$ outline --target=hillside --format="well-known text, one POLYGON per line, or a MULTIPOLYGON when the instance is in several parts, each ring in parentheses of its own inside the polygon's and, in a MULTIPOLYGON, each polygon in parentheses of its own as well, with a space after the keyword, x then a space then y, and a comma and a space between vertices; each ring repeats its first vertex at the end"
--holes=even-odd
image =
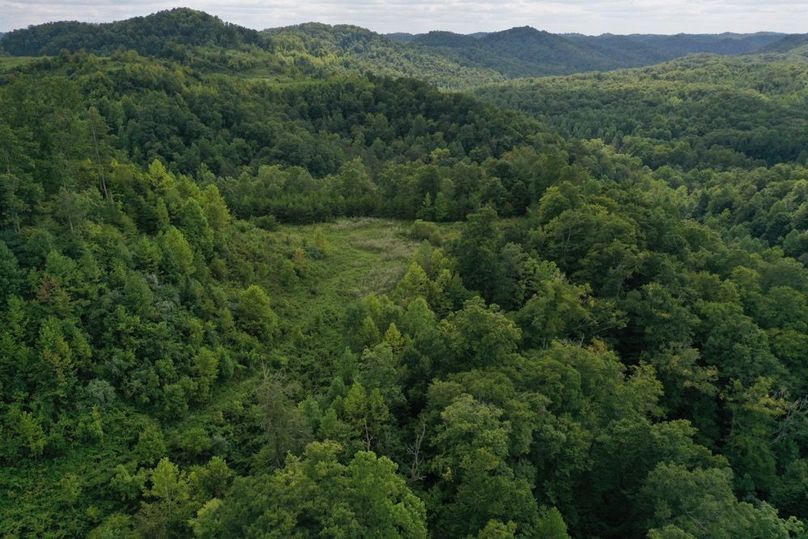
POLYGON ((488 34, 482 37, 465 36, 448 32, 434 32, 416 37, 407 43, 408 47, 437 52, 468 66, 482 66, 499 72, 508 78, 577 72, 613 68, 615 64, 598 52, 586 47, 581 47, 562 37, 528 27, 524 27, 488 34))
POLYGON ((265 30, 263 34, 270 45, 277 51, 301 51, 335 69, 359 72, 372 72, 380 75, 417 78, 443 88, 465 87, 504 79, 497 71, 485 67, 464 65, 451 58, 433 52, 405 47, 381 35, 359 27, 343 25, 332 26, 316 23, 310 23, 297 26, 265 30))
POLYGON ((547 78, 510 82, 478 89, 476 95, 499 105, 530 113, 567 136, 602 139, 640 156, 644 162, 657 166, 666 164, 694 168, 709 166, 727 167, 756 165, 808 159, 805 149, 808 145, 808 114, 804 105, 804 85, 808 80, 808 62, 786 57, 766 59, 760 57, 726 58, 711 56, 695 56, 647 68, 562 78, 547 78))
POLYGON ((688 34, 664 35, 630 35, 626 37, 632 41, 650 47, 671 59, 681 56, 697 53, 707 53, 723 55, 736 55, 752 53, 760 51, 770 44, 782 38, 782 34, 761 32, 752 34, 739 34, 727 33, 710 35, 688 34))
POLYGON ((176 9, 106 24, 67 22, 46 24, 12 32, 3 40, 2 50, 14 56, 54 55, 63 49, 70 51, 84 50, 102 55, 129 49, 135 50, 141 54, 177 60, 199 69, 287 79, 304 76, 354 72, 371 72, 379 75, 418 78, 442 88, 459 89, 520 77, 554 75, 648 65, 693 53, 740 54, 759 50, 784 37, 776 34, 741 34, 660 36, 650 35, 614 36, 555 35, 528 27, 515 28, 499 32, 464 35, 439 31, 419 35, 403 34, 384 36, 356 26, 311 23, 259 32, 227 23, 201 12, 185 9, 176 9))
POLYGON ((784 53, 803 52, 808 44, 808 34, 795 34, 786 36, 779 40, 772 42, 763 49, 762 52, 784 53))
POLYGON ((173 46, 182 45, 193 46, 210 45, 227 48, 235 48, 245 45, 262 45, 258 32, 224 22, 217 18, 205 13, 185 8, 178 8, 149 15, 112 23, 96 24, 73 22, 59 22, 40 25, 10 32, 3 38, 2 47, 9 54, 22 56, 55 55, 62 49, 73 51, 82 49, 93 53, 105 55, 117 50, 135 50, 143 54, 158 55, 169 53, 173 46))
POLYGON ((694 35, 681 34, 673 36, 649 35, 636 35, 620 36, 608 34, 589 36, 578 34, 555 35, 528 27, 522 27, 504 31, 477 35, 461 35, 448 32, 434 32, 397 39, 411 46, 439 53, 471 66, 483 66, 497 71, 510 78, 607 70, 648 65, 695 53, 711 53, 725 55, 735 55, 759 51, 783 36, 769 33, 747 34, 694 35))

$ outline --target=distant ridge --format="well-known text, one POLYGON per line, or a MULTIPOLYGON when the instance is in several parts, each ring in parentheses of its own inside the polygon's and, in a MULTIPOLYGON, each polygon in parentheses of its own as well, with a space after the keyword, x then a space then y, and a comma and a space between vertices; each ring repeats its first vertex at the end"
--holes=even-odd
POLYGON ((448 56, 468 65, 478 65, 495 70, 510 78, 516 77, 571 73, 585 71, 599 71, 648 65, 695 53, 708 53, 731 55, 755 52, 782 38, 782 34, 766 33, 744 34, 690 35, 624 35, 604 34, 595 37, 579 34, 553 34, 527 26, 492 33, 468 35, 439 31, 397 38, 408 46, 425 48, 448 56))
POLYGON ((313 57, 327 61, 335 62, 343 68, 393 76, 402 76, 421 79, 441 87, 463 87, 481 83, 481 81, 495 82, 505 79, 499 72, 480 65, 464 64, 437 51, 408 46, 406 40, 415 37, 408 34, 401 34, 398 41, 363 28, 349 25, 338 25, 332 26, 320 23, 306 23, 298 25, 264 30, 260 33, 272 50, 285 51, 296 48, 313 57))
POLYGON ((10 32, 3 37, 2 48, 9 54, 20 56, 54 55, 63 49, 71 51, 84 50, 99 54, 108 54, 117 50, 128 49, 135 50, 143 54, 156 55, 163 54, 173 46, 180 45, 194 46, 209 45, 231 48, 247 45, 264 45, 259 32, 222 21, 218 18, 203 12, 185 8, 177 8, 145 16, 109 23, 96 24, 71 21, 48 23, 10 32))
POLYGON ((778 52, 782 53, 789 52, 808 45, 808 34, 794 34, 792 35, 788 35, 770 44, 764 48, 762 52, 778 52))
POLYGON ((16 56, 56 55, 62 50, 74 51, 83 50, 104 56, 122 50, 134 50, 141 54, 175 59, 191 55, 194 47, 207 47, 215 51, 207 57, 208 66, 221 63, 215 49, 241 49, 242 65, 276 61, 281 66, 298 65, 305 69, 323 69, 330 72, 367 71, 382 75, 418 78, 444 88, 457 88, 515 78, 610 70, 651 65, 696 53, 736 55, 760 52, 785 53, 808 44, 808 36, 770 33, 739 34, 613 35, 555 34, 528 26, 488 33, 460 34, 447 31, 434 31, 422 34, 398 33, 383 35, 357 26, 310 23, 258 31, 225 22, 207 13, 185 8, 178 8, 110 23, 53 22, 7 33, 0 43, 0 51, 16 56))

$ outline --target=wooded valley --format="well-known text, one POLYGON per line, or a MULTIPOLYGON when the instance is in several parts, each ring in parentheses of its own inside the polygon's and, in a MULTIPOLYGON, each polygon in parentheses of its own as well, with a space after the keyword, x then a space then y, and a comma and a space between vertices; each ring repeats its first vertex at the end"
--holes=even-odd
POLYGON ((386 36, 355 27, 312 24, 255 32, 185 8, 112 24, 49 23, 0 36, 0 496, 0 537, 454 538, 807 538, 808 528, 808 51, 804 37, 767 34, 704 36, 559 36, 527 28, 474 36, 444 33, 386 36))

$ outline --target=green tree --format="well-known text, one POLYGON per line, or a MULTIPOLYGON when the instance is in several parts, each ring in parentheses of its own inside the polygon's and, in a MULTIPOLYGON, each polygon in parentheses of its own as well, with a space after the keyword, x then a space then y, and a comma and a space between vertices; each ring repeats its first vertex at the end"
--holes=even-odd
POLYGON ((139 528, 143 534, 159 538, 182 537, 188 535, 187 522, 192 514, 193 509, 189 502, 189 491, 187 477, 180 469, 167 458, 162 458, 151 472, 150 477, 151 486, 144 491, 144 496, 155 501, 142 504, 138 517, 139 528))
POLYGON ((384 457, 378 457, 370 452, 357 452, 348 465, 341 464, 337 457, 341 447, 333 442, 315 442, 308 446, 302 458, 290 458, 285 467, 271 475, 237 479, 231 492, 219 507, 206 507, 205 524, 216 529, 216 536, 251 536, 256 534, 271 537, 316 536, 324 533, 331 537, 394 537, 423 538, 427 537, 425 508, 422 501, 410 491, 403 479, 396 475, 396 464, 384 457))
POLYGON ((237 312, 237 322, 242 329, 251 335, 271 341, 277 334, 279 323, 279 319, 271 308, 269 295, 259 286, 254 284, 244 290, 239 296, 237 312))

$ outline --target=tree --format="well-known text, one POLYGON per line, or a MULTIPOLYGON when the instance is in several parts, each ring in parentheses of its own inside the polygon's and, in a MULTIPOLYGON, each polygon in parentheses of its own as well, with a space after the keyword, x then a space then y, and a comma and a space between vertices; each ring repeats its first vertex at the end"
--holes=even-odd
POLYGON ((670 526, 676 526, 681 532, 688 533, 695 537, 709 536, 717 539, 739 537, 766 537, 787 539, 804 533, 803 525, 794 519, 784 520, 778 517, 776 510, 764 502, 756 506, 746 502, 738 502, 732 491, 732 472, 727 469, 714 468, 689 470, 686 466, 674 464, 659 464, 649 475, 642 490, 643 504, 647 509, 648 526, 657 534, 672 533, 670 526))
POLYGON ((593 317, 588 308, 592 305, 592 301, 587 299, 587 287, 570 284, 552 262, 542 262, 539 267, 535 292, 518 312, 516 318, 520 325, 527 344, 534 347, 546 347, 552 340, 567 337, 583 337, 594 322, 593 317))
POLYGON ((110 199, 111 195, 108 188, 107 174, 105 168, 107 157, 106 153, 109 145, 107 140, 108 132, 108 127, 105 120, 96 107, 92 106, 87 113, 87 122, 91 138, 96 166, 98 170, 99 182, 100 190, 105 199, 110 199))
POLYGON ((465 536, 478 533, 492 519, 516 522, 520 533, 530 535, 534 532, 538 516, 538 510, 528 482, 517 476, 505 461, 509 451, 510 424, 502 418, 502 411, 494 406, 482 403, 467 394, 460 394, 440 414, 440 422, 432 444, 435 448, 435 454, 429 465, 432 473, 444 480, 434 488, 434 498, 441 505, 435 507, 435 531, 450 536, 465 536))
POLYGON ((457 268, 466 286, 470 289, 480 292, 484 298, 491 301, 495 289, 501 277, 501 267, 498 252, 500 234, 496 226, 497 212, 490 208, 483 208, 469 215, 460 237, 452 249, 458 261, 457 268))
POLYGON ((366 215, 372 212, 376 205, 376 195, 377 189, 361 160, 354 159, 345 163, 340 169, 336 178, 337 193, 343 198, 346 215, 366 215))
POLYGON ((243 330, 253 336, 270 341, 277 335, 279 320, 277 316, 271 308, 269 295, 259 286, 254 284, 244 290, 239 297, 237 313, 237 322, 243 330))
POLYGON ((311 437, 311 432, 300 410, 290 398, 290 389, 278 379, 265 372, 255 392, 256 403, 253 407, 251 413, 262 430, 261 439, 263 446, 254 459, 258 470, 267 465, 272 468, 278 467, 282 465, 288 454, 299 454, 311 437))
POLYGON ((17 259, 13 253, 4 242, 0 241, 0 305, 5 306, 10 298, 18 292, 23 282, 23 277, 17 259))
POLYGON ((161 264, 162 269, 170 276, 177 279, 191 275, 195 271, 194 262, 194 255, 193 250, 182 232, 171 225, 160 237, 160 241, 162 253, 161 264))
POLYGON ((191 517, 193 509, 189 502, 189 493, 187 477, 180 469, 167 458, 162 458, 151 472, 150 479, 151 487, 144 491, 144 496, 156 500, 149 503, 143 503, 138 517, 139 527, 142 532, 150 536, 162 539, 166 538, 187 536, 187 521, 191 517))
POLYGON ((516 325, 494 306, 486 307, 482 298, 476 297, 466 302, 462 310, 454 312, 442 322, 441 328, 453 352, 454 362, 446 366, 449 370, 465 367, 496 365, 506 360, 510 353, 515 352, 521 337, 521 331, 516 325))
POLYGON ((252 536, 257 534, 270 537, 317 536, 324 533, 331 537, 393 537, 426 538, 426 513, 423 502, 409 490, 404 480, 396 474, 396 464, 384 457, 378 457, 371 452, 357 452, 347 466, 337 460, 341 447, 333 442, 316 442, 308 445, 302 458, 289 458, 284 468, 269 476, 259 476, 236 479, 232 490, 219 507, 211 507, 206 512, 205 522, 216 529, 216 536, 252 536))
POLYGON ((377 449, 385 443, 385 435, 389 429, 390 413, 379 388, 367 389, 360 383, 355 382, 350 388, 344 398, 338 404, 341 409, 344 419, 351 429, 351 437, 358 448, 363 448, 367 451, 377 449))

